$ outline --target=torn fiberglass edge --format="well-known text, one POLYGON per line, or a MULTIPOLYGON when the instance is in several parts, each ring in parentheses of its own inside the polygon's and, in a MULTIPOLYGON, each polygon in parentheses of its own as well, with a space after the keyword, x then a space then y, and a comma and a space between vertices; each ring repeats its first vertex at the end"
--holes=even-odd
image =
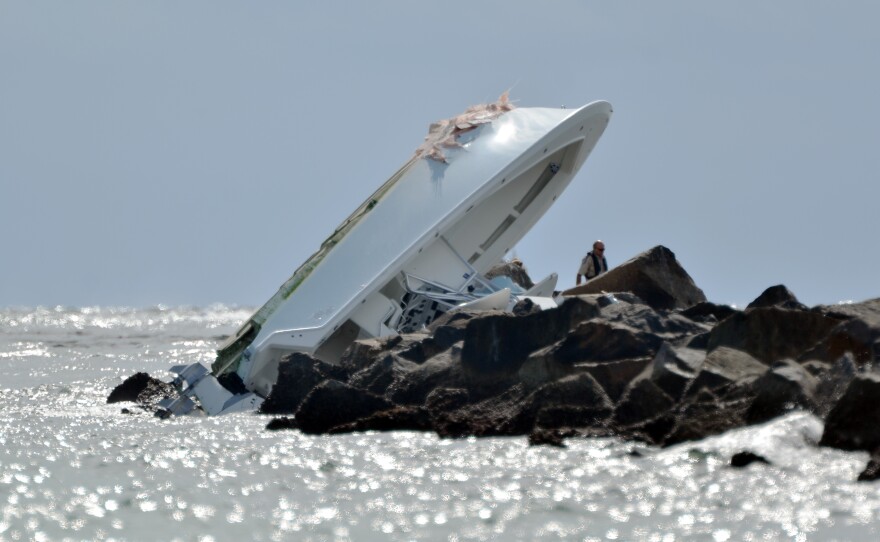
MULTIPOLYGON (((510 308, 521 296, 550 296, 556 284, 555 273, 526 292, 516 293, 482 276, 524 236, 564 190, 589 155, 610 120, 612 109, 608 102, 597 101, 575 110, 540 108, 512 108, 504 94, 497 103, 471 108, 455 118, 433 124, 426 140, 411 159, 349 216, 263 307, 259 309, 219 351, 212 368, 174 367, 182 396, 166 400, 162 406, 171 413, 186 413, 198 407, 210 414, 257 408, 276 381, 279 358, 290 352, 303 352, 329 363, 336 363, 355 340, 413 331, 422 328, 442 314, 459 306, 510 308), (218 376, 240 379, 243 390, 229 390, 218 382, 218 376)), ((545 307, 556 304, 544 298, 538 305, 545 307)))

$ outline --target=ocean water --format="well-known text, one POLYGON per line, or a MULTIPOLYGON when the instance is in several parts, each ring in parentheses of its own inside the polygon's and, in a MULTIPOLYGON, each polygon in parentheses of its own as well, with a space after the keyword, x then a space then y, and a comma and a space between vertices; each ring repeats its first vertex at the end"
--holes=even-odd
POLYGON ((799 412, 762 425, 663 450, 613 439, 571 440, 567 448, 529 447, 525 438, 442 440, 432 434, 410 432, 364 433, 339 436, 305 436, 296 431, 266 432, 267 417, 254 414, 160 420, 145 412, 121 413, 126 404, 106 405, 108 391, 138 370, 168 380, 170 365, 211 360, 217 343, 251 314, 251 308, 203 307, 1 309, 0 320, 0 540, 636 540, 659 541, 698 540, 880 540, 880 483, 855 483, 868 455, 815 447, 823 429, 820 420, 799 412), (762 455, 772 462, 736 469, 728 467, 731 455, 745 449, 762 455))

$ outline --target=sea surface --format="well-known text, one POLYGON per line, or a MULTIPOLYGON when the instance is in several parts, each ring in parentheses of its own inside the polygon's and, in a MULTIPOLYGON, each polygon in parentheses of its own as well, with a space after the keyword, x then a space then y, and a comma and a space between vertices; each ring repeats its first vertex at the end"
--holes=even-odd
POLYGON ((169 380, 168 366, 199 361, 211 363, 217 343, 251 315, 252 308, 217 306, 201 307, 0 309, 0 540, 450 540, 645 540, 649 541, 880 540, 880 483, 855 483, 869 456, 815 447, 823 429, 820 421, 807 413, 795 413, 763 425, 665 449, 607 439, 571 440, 566 448, 528 446, 525 438, 440 440, 435 434, 411 432, 363 433, 340 436, 305 436, 296 431, 265 431, 269 417, 253 414, 161 420, 123 403, 106 405, 107 393, 138 370, 169 380), (761 454, 772 462, 736 469, 728 466, 732 454, 746 450, 761 454))

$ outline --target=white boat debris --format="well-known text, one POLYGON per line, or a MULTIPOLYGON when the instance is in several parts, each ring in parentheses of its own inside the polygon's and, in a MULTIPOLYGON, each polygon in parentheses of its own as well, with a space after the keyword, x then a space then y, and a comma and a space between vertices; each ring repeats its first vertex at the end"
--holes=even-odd
POLYGON ((179 394, 160 403, 164 415, 177 415, 200 411, 210 415, 257 409, 276 383, 280 358, 292 352, 303 352, 329 363, 336 363, 355 340, 411 332, 422 328, 444 313, 458 307, 511 309, 520 298, 532 297, 540 307, 556 306, 552 298, 557 276, 552 274, 527 291, 500 277, 490 280, 482 275, 505 256, 561 195, 595 146, 611 118, 612 106, 601 100, 576 109, 514 108, 504 93, 497 102, 470 108, 458 117, 432 124, 428 136, 412 158, 349 216, 256 313, 218 351, 217 358, 210 368, 199 363, 171 368, 179 394))

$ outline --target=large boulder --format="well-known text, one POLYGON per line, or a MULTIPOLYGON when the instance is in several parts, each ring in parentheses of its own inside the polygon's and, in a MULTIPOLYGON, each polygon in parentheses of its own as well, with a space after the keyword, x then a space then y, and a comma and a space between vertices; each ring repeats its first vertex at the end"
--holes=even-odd
POLYGON ((346 380, 347 374, 343 368, 325 363, 305 353, 295 352, 282 357, 278 367, 278 378, 269 395, 259 408, 262 413, 277 414, 291 414, 295 412, 304 398, 320 383, 329 378, 341 380, 346 380))
POLYGON ((860 366, 880 361, 880 326, 861 319, 853 319, 839 323, 828 335, 817 344, 800 355, 801 359, 808 360, 820 360, 830 362, 849 352, 860 366))
POLYGON ((805 367, 792 360, 781 360, 773 365, 751 385, 754 399, 746 414, 746 422, 751 424, 760 423, 781 415, 793 409, 798 408, 810 411, 817 411, 816 396, 817 380, 809 373, 805 367))
POLYGON ((750 398, 733 394, 725 398, 719 397, 714 393, 702 387, 697 394, 686 399, 684 403, 677 410, 673 429, 668 433, 660 444, 669 446, 686 441, 700 440, 709 436, 716 435, 745 425, 745 415, 751 403, 750 398))
POLYGON ((523 408, 523 404, 529 393, 527 387, 520 385, 515 385, 502 392, 466 405, 450 412, 433 411, 434 427, 438 435, 444 438, 457 438, 471 436, 507 436, 523 434, 521 428, 511 425, 510 421, 520 414, 523 408))
POLYGON ((869 373, 855 376, 842 396, 827 416, 823 434, 819 445, 848 450, 863 450, 870 451, 880 448, 880 373, 869 373))
POLYGON ((716 390, 723 387, 736 386, 747 386, 766 372, 767 366, 747 353, 736 349, 725 347, 719 347, 707 355, 696 376, 690 383, 685 392, 686 396, 694 396, 701 390, 716 390))
POLYGON ((325 380, 311 391, 302 402, 295 414, 296 425, 302 432, 310 434, 323 434, 339 426, 353 423, 360 419, 369 417, 381 411, 393 409, 394 405, 382 397, 335 380, 325 380))
POLYGON ((113 389, 106 399, 108 404, 120 402, 134 402, 146 410, 155 410, 159 402, 166 397, 176 394, 174 387, 170 384, 151 377, 148 373, 138 372, 125 380, 113 389))
POLYGON ((809 349, 828 336, 832 329, 840 323, 839 319, 814 311, 794 310, 773 306, 749 309, 741 313, 734 313, 713 328, 708 339, 708 351, 723 347, 730 347, 744 351, 767 364, 786 358, 797 359, 809 349))
POLYGON ((805 310, 808 308, 798 301, 795 295, 784 285, 776 285, 768 288, 757 298, 750 303, 746 308, 748 309, 762 307, 768 307, 775 306, 785 308, 800 310, 805 310))
POLYGON ((594 305, 579 299, 568 299, 556 308, 518 317, 510 314, 497 315, 493 314, 471 319, 466 327, 461 359, 463 367, 471 373, 483 375, 512 374, 517 372, 530 353, 564 338, 575 325, 599 314, 599 309, 594 305))
POLYGON ((368 391, 377 395, 383 395, 393 383, 403 380, 406 375, 418 367, 416 363, 394 354, 386 354, 371 365, 352 375, 348 380, 349 385, 368 391))
POLYGON ((554 420, 549 414, 553 412, 562 413, 568 406, 579 409, 578 416, 590 420, 605 419, 611 414, 613 405, 601 385, 587 372, 568 376, 540 387, 531 393, 522 403, 521 411, 505 425, 506 430, 515 434, 527 434, 531 432, 541 411, 546 411, 541 422, 546 426, 572 426, 571 410, 567 412, 564 419, 554 420))
POLYGON ((697 375, 706 357, 706 353, 701 350, 685 347, 675 347, 668 343, 663 343, 653 360, 650 369, 650 377, 660 389, 673 399, 678 400, 682 397, 689 384, 697 375))
POLYGON ((617 303, 601 308, 601 320, 624 325, 635 330, 653 334, 665 341, 675 344, 687 343, 692 337, 711 331, 712 326, 708 324, 697 322, 679 313, 655 309, 640 303, 617 303))
POLYGON ((614 414, 614 423, 625 427, 656 418, 667 412, 675 405, 675 401, 654 382, 648 378, 640 378, 633 382, 616 406, 614 414))
POLYGON ((591 375, 601 386, 613 401, 618 401, 634 379, 644 372, 651 362, 652 356, 644 356, 622 359, 591 362, 584 362, 576 363, 571 366, 573 371, 577 373, 583 372, 591 375))
POLYGON ((425 408, 417 406, 407 405, 393 407, 387 410, 382 410, 351 422, 336 426, 329 430, 329 434, 337 434, 368 431, 429 431, 433 428, 431 416, 425 408))
POLYGON ((564 291, 563 295, 568 296, 606 292, 631 292, 643 300, 650 306, 656 309, 683 309, 707 300, 704 294, 698 287, 676 259, 674 253, 666 247, 657 246, 616 267, 601 275, 590 280, 586 284, 564 291))
POLYGON ((825 370, 815 372, 817 382, 816 394, 818 413, 824 419, 830 411, 843 395, 851 382, 859 372, 856 363, 851 354, 847 353, 839 358, 833 365, 824 364, 818 365, 822 362, 808 361, 803 364, 805 368, 821 367, 825 370))
POLYGON ((460 348, 454 347, 433 357, 409 371, 404 378, 394 380, 384 395, 396 404, 423 405, 430 393, 437 388, 464 388, 468 385, 462 369, 460 357, 460 348))
POLYGON ((643 357, 653 357, 664 341, 655 334, 634 329, 624 324, 594 319, 580 324, 555 345, 550 352, 555 360, 564 363, 574 363, 584 361, 607 361, 643 357))

